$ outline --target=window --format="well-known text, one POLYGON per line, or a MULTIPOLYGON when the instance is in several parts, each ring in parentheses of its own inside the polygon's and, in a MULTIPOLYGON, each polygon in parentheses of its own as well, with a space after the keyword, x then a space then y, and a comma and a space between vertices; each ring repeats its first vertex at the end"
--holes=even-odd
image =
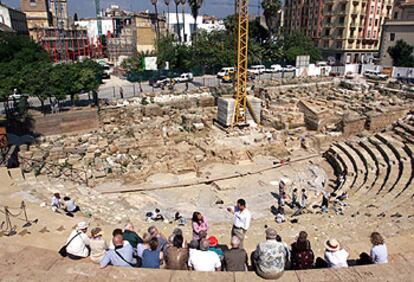
POLYGON ((37 5, 36 0, 30 0, 30 6, 36 6, 37 5))
POLYGON ((325 29, 325 36, 329 36, 330 34, 330 29, 325 29))
POLYGON ((394 19, 398 19, 398 12, 394 12, 393 20, 394 19))
POLYGON ((378 26, 378 19, 375 19, 375 26, 378 26))
POLYGON ((390 33, 389 38, 390 41, 395 41, 395 33, 390 33))
POLYGON ((370 18, 369 21, 369 26, 373 25, 372 24, 372 18, 370 18))
POLYGON ((339 48, 337 49, 342 48, 342 41, 338 40, 337 42, 336 40, 336 48, 339 48))

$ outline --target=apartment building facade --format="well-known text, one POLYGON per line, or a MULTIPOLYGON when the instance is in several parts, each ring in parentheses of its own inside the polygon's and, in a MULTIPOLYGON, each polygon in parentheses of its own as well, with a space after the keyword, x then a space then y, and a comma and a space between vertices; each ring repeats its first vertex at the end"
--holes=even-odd
POLYGON ((394 65, 392 59, 388 53, 388 48, 394 46, 398 40, 403 40, 410 45, 414 46, 414 0, 403 0, 401 1, 397 1, 394 8, 393 17, 391 20, 386 20, 383 26, 383 31, 381 43, 380 54, 380 63, 383 65, 390 66, 394 65))
POLYGON ((382 25, 387 18, 391 18, 393 6, 393 0, 287 0, 285 4, 284 27, 287 32, 301 31, 308 35, 315 41, 315 45, 320 49, 323 57, 332 61, 347 63, 372 62, 378 54, 380 46, 380 41, 382 29, 382 25))
POLYGON ((18 34, 28 35, 28 29, 26 15, 22 12, 18 10, 9 7, 5 5, 0 3, 0 25, 4 25, 10 29, 10 31, 15 32, 18 34))

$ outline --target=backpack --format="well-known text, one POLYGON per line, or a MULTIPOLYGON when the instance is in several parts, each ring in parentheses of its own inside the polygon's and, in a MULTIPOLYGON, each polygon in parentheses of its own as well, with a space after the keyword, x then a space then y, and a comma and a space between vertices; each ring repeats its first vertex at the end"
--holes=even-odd
POLYGON ((312 250, 306 250, 296 253, 292 259, 293 268, 296 269, 307 269, 312 268, 314 260, 314 254, 312 250))

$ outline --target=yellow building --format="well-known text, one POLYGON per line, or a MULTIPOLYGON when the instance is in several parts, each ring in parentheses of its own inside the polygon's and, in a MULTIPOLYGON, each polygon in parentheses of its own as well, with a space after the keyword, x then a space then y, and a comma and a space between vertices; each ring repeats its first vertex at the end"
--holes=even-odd
MULTIPOLYGON (((134 15, 134 20, 136 28, 137 51, 138 53, 143 52, 151 52, 155 51, 156 46, 156 36, 157 38, 156 29, 156 19, 155 14, 147 13, 139 13, 134 15)), ((160 29, 160 34, 166 34, 167 28, 165 18, 158 16, 158 22, 160 29)))
POLYGON ((52 17, 50 12, 48 0, 21 0, 21 9, 26 15, 27 20, 27 24, 31 37, 35 37, 32 31, 36 28, 47 28, 52 26, 52 17))

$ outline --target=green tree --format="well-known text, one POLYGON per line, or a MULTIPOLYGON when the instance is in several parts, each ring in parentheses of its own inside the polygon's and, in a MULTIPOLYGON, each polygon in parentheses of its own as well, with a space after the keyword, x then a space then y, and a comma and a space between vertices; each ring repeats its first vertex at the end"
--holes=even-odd
POLYGON ((14 34, 4 33, 0 33, 0 99, 5 101, 15 88, 19 88, 20 73, 26 66, 38 62, 49 62, 49 57, 46 51, 43 50, 41 46, 37 44, 28 37, 14 34))
POLYGON ((410 45, 406 42, 403 40, 398 40, 394 46, 389 47, 387 51, 393 60, 393 65, 399 67, 414 67, 414 58, 413 54, 414 46, 410 45))
POLYGON ((37 62, 35 63, 29 64, 24 67, 19 74, 20 79, 18 84, 21 91, 30 95, 30 96, 38 98, 41 104, 41 108, 44 113, 45 111, 45 101, 51 96, 50 79, 50 75, 52 68, 52 64, 45 62, 37 62))
POLYGON ((279 0, 264 0, 260 3, 264 11, 263 12, 265 18, 266 24, 268 28, 270 33, 270 38, 278 32, 280 13, 281 5, 279 0))
POLYGON ((284 44, 284 49, 285 57, 290 64, 294 64, 297 56, 302 55, 310 55, 310 61, 313 62, 320 60, 320 51, 316 48, 314 43, 311 38, 300 32, 295 32, 285 36, 283 46, 284 44))

